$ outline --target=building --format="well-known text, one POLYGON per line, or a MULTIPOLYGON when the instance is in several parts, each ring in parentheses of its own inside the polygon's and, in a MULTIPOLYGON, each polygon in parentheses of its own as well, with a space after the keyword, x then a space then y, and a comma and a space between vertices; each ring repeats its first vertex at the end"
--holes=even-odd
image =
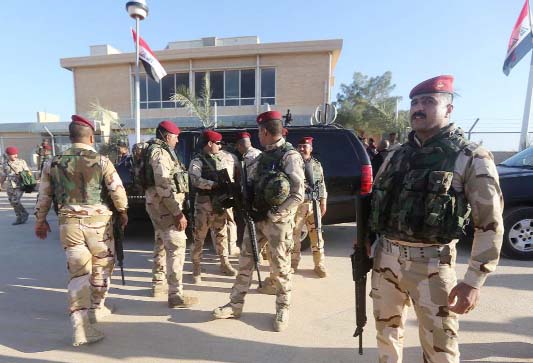
MULTIPOLYGON (((209 76, 213 100, 217 105, 218 125, 240 125, 254 122, 256 115, 267 108, 266 104, 284 113, 290 109, 295 124, 308 123, 317 106, 329 101, 334 79, 333 73, 341 52, 342 39, 271 43, 262 44, 256 36, 223 38, 208 37, 199 40, 170 42, 164 50, 154 52, 168 74, 159 84, 148 78, 141 66, 141 128, 153 128, 163 119, 172 119, 184 126, 199 126, 199 120, 192 117, 190 111, 169 99, 178 87, 187 87, 196 95, 200 94, 204 82, 203 78, 209 76)), ((118 113, 121 121, 128 128, 133 128, 135 53, 123 53, 108 45, 91 46, 90 56, 60 59, 61 66, 73 72, 76 114, 89 114, 93 103, 97 103, 105 108, 118 113)))

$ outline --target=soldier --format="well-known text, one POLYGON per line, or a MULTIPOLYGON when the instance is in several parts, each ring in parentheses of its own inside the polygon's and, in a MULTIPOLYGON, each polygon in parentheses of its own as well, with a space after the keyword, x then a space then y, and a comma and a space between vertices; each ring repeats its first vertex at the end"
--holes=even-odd
POLYGON ((11 146, 6 148, 5 152, 7 156, 2 165, 2 173, 0 176, 0 185, 3 184, 3 188, 7 190, 8 199, 16 214, 16 221, 11 224, 13 225, 25 224, 29 215, 21 202, 24 192, 21 188, 21 181, 20 172, 24 170, 30 171, 25 160, 18 158, 18 148, 11 146))
POLYGON ((132 157, 129 153, 128 147, 127 143, 123 141, 119 141, 117 144, 117 149, 118 153, 117 158, 116 169, 123 183, 126 188, 133 183, 133 162, 132 157))
MULTIPOLYGON (((266 149, 258 158, 255 168, 247 171, 253 184, 252 203, 260 250, 264 243, 268 240, 275 285, 277 290, 276 307, 276 314, 273 320, 273 327, 275 331, 282 331, 288 327, 292 285, 291 281, 290 262, 291 251, 293 246, 292 233, 294 226, 294 217, 297 207, 303 200, 304 185, 303 164, 301 156, 282 136, 282 116, 280 112, 274 111, 269 111, 259 115, 257 119, 260 144, 266 149)), ((254 265, 249 234, 246 228, 244 235, 239 262, 239 273, 231 291, 229 303, 214 310, 213 314, 216 319, 239 318, 242 312, 245 296, 251 284, 254 265)))
POLYGON ((383 163, 388 153, 390 144, 388 140, 382 139, 377 148, 377 154, 373 157, 371 161, 373 175, 374 179, 379 169, 383 163))
POLYGON ((468 313, 479 303, 480 289, 489 273, 494 271, 498 262, 503 233, 502 211, 503 203, 498 176, 491 153, 482 147, 466 140, 462 131, 449 122, 453 107, 453 76, 439 76, 420 83, 410 93, 411 102, 410 115, 412 131, 409 135, 408 142, 390 152, 376 177, 372 199, 370 223, 378 238, 373 266, 371 295, 373 299, 380 362, 401 362, 406 310, 412 301, 419 323, 419 337, 422 345, 424 362, 459 362, 458 331, 458 314, 468 313), (462 282, 457 283, 455 268, 457 242, 471 215, 475 230, 469 266, 462 282))
POLYGON ((294 248, 291 259, 291 267, 296 273, 301 257, 301 244, 300 237, 303 226, 306 225, 311 243, 314 265, 314 271, 320 278, 324 278, 327 274, 324 262, 324 242, 321 230, 317 230, 315 224, 315 218, 313 210, 313 203, 311 194, 313 190, 313 183, 318 183, 318 194, 320 210, 321 215, 317 218, 321 218, 325 215, 327 207, 327 193, 322 166, 319 161, 312 156, 313 145, 312 145, 313 137, 303 137, 298 144, 298 150, 303 158, 306 178, 305 189, 306 190, 304 202, 298 208, 296 213, 294 233, 293 232, 294 248), (307 180, 312 175, 313 181, 307 180))
POLYGON ((189 190, 187 173, 174 151, 177 143, 180 130, 173 122, 166 120, 159 123, 156 132, 156 137, 148 142, 146 153, 149 161, 146 166, 147 186, 145 194, 146 198, 146 209, 152 222, 155 232, 153 278, 152 283, 152 295, 156 297, 168 295, 168 308, 188 308, 198 303, 198 297, 184 295, 182 279, 186 248, 186 234, 187 220, 183 212, 183 203, 189 190))
POLYGON ((78 115, 73 115, 69 130, 72 147, 46 163, 43 169, 38 198, 35 209, 36 222, 35 233, 38 238, 45 239, 50 229, 46 217, 53 200, 58 213, 60 240, 65 251, 70 279, 68 287, 70 318, 73 329, 73 345, 77 346, 101 340, 104 336, 92 323, 99 322, 112 312, 104 303, 115 261, 111 203, 117 211, 122 229, 127 225, 127 197, 120 179, 109 159, 97 153, 93 147, 94 139, 94 126, 92 122, 78 115))
POLYGON ((43 139, 42 143, 38 148, 37 155, 38 153, 38 161, 39 171, 43 172, 42 171, 42 169, 47 161, 51 159, 52 155, 52 148, 47 139, 43 139))
POLYGON ((189 172, 191 183, 197 190, 195 202, 194 244, 191 253, 193 265, 193 281, 196 285, 201 282, 201 269, 200 264, 202 256, 202 250, 205 238, 210 228, 214 231, 215 237, 216 251, 220 259, 220 270, 224 275, 234 276, 238 273, 231 265, 229 260, 226 207, 221 204, 222 192, 219 188, 217 170, 227 169, 232 181, 236 174, 235 170, 238 164, 235 155, 221 150, 222 134, 211 130, 203 132, 202 151, 194 157, 189 166, 189 172))

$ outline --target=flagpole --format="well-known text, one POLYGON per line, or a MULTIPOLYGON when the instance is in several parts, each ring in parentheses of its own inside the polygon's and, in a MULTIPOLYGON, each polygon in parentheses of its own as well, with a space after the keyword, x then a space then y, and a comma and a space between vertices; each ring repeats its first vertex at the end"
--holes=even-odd
POLYGON ((135 117, 136 143, 140 143, 140 88, 139 55, 139 43, 140 35, 139 30, 140 22, 139 17, 135 18, 136 26, 136 65, 135 88, 135 117))
MULTIPOLYGON (((524 108, 524 112, 523 117, 521 131, 519 147, 519 152, 527 148, 528 140, 529 121, 530 117, 531 103, 533 83, 533 50, 531 53, 531 58, 530 67, 526 97, 524 108)), ((531 24, 531 13, 529 5, 529 1, 527 1, 528 5, 528 16, 530 27, 530 32, 532 31, 531 24)), ((531 38, 533 43, 533 35, 531 38)))

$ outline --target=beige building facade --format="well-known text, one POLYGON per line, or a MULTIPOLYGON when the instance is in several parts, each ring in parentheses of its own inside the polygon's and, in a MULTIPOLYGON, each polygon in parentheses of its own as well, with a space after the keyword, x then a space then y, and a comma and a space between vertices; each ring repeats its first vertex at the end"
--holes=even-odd
MULTIPOLYGON (((204 84, 204 77, 209 77, 212 95, 212 103, 216 102, 219 125, 239 125, 253 122, 256 115, 270 107, 285 113, 290 109, 295 123, 307 123, 317 107, 330 100, 334 79, 334 70, 340 55, 342 44, 340 39, 273 43, 261 44, 256 36, 231 38, 203 38, 198 40, 169 43, 165 50, 153 51, 168 74, 158 83, 147 77, 141 65, 141 128, 154 127, 161 119, 173 119, 183 124, 186 119, 196 123, 190 112, 178 103, 170 101, 170 97, 181 87, 187 88, 199 97, 204 84)), ((122 53, 109 45, 91 46, 91 56, 60 59, 61 66, 73 72, 76 113, 87 115, 92 109, 92 104, 96 103, 117 113, 122 121, 129 127, 133 126, 134 97, 135 53, 122 53)))

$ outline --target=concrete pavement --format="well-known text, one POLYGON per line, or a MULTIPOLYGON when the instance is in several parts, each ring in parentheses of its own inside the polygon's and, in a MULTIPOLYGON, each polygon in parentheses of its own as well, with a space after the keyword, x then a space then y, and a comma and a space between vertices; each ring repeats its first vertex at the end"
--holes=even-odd
MULTIPOLYGON (((117 307, 117 312, 99 327, 107 336, 102 342, 79 348, 70 347, 71 332, 67 310, 65 257, 58 241, 57 217, 52 213, 49 219, 53 231, 46 241, 37 240, 33 234, 33 216, 26 225, 10 226, 15 217, 4 193, 0 193, 0 352, 0 362, 187 362, 377 362, 374 324, 369 300, 368 323, 364 336, 365 356, 356 355, 356 340, 352 336, 355 327, 354 294, 349 257, 356 226, 350 224, 325 227, 326 253, 329 276, 325 279, 314 278, 311 254, 307 250, 294 280, 293 302, 289 329, 281 334, 270 331, 275 297, 257 294, 254 290, 258 286, 254 280, 241 320, 211 320, 212 309, 227 302, 233 279, 219 274, 217 258, 208 250, 204 256, 207 273, 202 286, 191 285, 189 255, 185 268, 185 290, 200 297, 200 304, 189 310, 169 310, 164 299, 150 298, 152 234, 149 224, 132 223, 127 232, 125 267, 127 286, 121 286, 119 270, 115 271, 108 301, 117 307)), ((500 266, 483 289, 481 306, 461 319, 460 338, 463 362, 533 362, 533 262, 502 259, 500 266)), ((421 362, 416 323, 412 310, 407 325, 404 362, 421 362)), ((458 261, 458 271, 460 278, 466 269, 469 246, 461 246, 458 261)), ((25 196, 24 203, 30 210, 35 201, 35 193, 25 196)), ((267 267, 262 267, 263 276, 267 276, 267 267)))

